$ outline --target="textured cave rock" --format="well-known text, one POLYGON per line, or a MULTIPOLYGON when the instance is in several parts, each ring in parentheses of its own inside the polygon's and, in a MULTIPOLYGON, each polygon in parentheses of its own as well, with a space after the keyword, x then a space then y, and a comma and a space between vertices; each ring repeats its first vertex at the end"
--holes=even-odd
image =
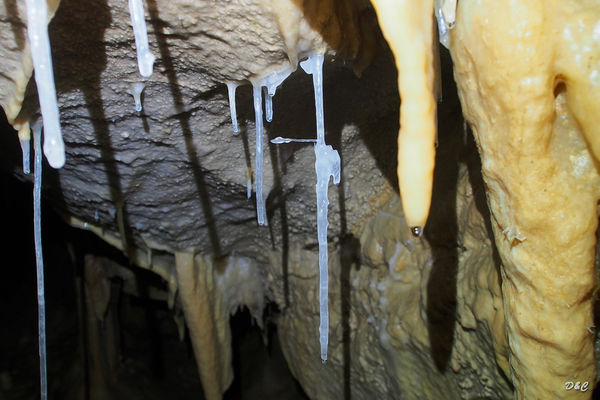
MULTIPOLYGON (((352 20, 344 35, 318 28, 333 23, 299 17, 301 34, 291 35, 286 12, 298 5, 308 15, 319 15, 308 2, 223 2, 218 4, 178 0, 165 3, 146 1, 150 48, 157 57, 154 74, 146 81, 141 114, 135 111, 129 87, 140 80, 126 2, 62 0, 50 27, 54 66, 67 159, 64 169, 46 171, 45 197, 74 225, 90 229, 126 252, 133 261, 160 274, 176 291, 175 253, 206 274, 215 308, 212 312, 223 355, 211 365, 225 375, 217 386, 204 391, 212 398, 218 397, 230 380, 227 318, 239 305, 247 305, 259 322, 266 299, 276 302, 281 312, 277 321, 282 349, 292 372, 312 399, 421 398, 509 398, 512 392, 505 374, 508 368, 498 259, 494 246, 476 148, 465 131, 447 57, 444 61, 444 100, 438 113, 440 133, 431 216, 423 239, 413 239, 405 223, 397 193, 396 148, 399 103, 393 59, 382 38, 369 36, 378 29, 371 9, 362 2, 323 2, 324 9, 336 9, 342 25, 352 20), (316 225, 314 154, 310 144, 266 145, 264 175, 269 227, 257 227, 254 198, 246 199, 247 170, 254 167, 254 119, 250 84, 238 87, 237 104, 241 134, 233 136, 225 81, 251 80, 276 66, 323 47, 329 55, 324 72, 326 141, 339 151, 342 159, 342 182, 329 188, 330 331, 329 362, 322 366, 318 346, 318 264, 316 225), (365 69, 371 50, 377 55, 365 69)), ((266 126, 267 137, 311 138, 315 135, 312 79, 299 69, 279 88, 274 100, 274 121, 266 126)), ((1 94, 19 91, 19 63, 24 57, 24 26, 15 15, 24 16, 22 2, 6 1, 3 37, 0 52, 12 60, 0 77, 1 94)), ((21 174, 17 137, 3 137, 2 166, 21 174)), ((30 82, 20 117, 8 115, 9 120, 24 121, 38 113, 34 82, 30 82)))

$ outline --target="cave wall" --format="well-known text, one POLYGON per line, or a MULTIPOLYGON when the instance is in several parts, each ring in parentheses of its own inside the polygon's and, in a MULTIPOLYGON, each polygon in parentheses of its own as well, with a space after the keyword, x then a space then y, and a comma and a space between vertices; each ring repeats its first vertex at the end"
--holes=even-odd
MULTIPOLYGON (((448 52, 442 51, 442 99, 437 114, 439 128, 431 214, 422 239, 411 236, 398 194, 396 137, 400 120, 396 65, 368 2, 253 1, 212 3, 177 0, 162 4, 152 0, 145 2, 151 51, 157 56, 154 73, 145 83, 142 112, 136 113, 130 91, 139 78, 128 9, 124 2, 62 0, 49 26, 67 161, 63 169, 45 171, 45 197, 74 226, 91 230, 126 253, 132 261, 161 275, 188 310, 195 310, 194 301, 214 304, 195 319, 185 312, 195 340, 195 351, 207 398, 218 398, 230 382, 227 317, 240 306, 246 305, 260 322, 265 301, 274 301, 281 311, 277 322, 284 354, 293 373, 311 398, 510 398, 513 392, 515 351, 507 340, 504 312, 507 304, 500 287, 502 266, 511 255, 496 253, 495 240, 503 231, 490 220, 486 197, 490 169, 479 165, 483 117, 468 116, 475 128, 477 144, 470 138, 455 91, 448 52), (250 84, 283 65, 293 65, 314 51, 326 53, 324 79, 326 140, 341 153, 342 169, 340 186, 329 188, 330 360, 321 366, 318 343, 318 263, 313 149, 309 143, 266 144, 264 177, 269 227, 257 227, 254 197, 246 199, 246 183, 253 170, 255 127, 250 84), (226 82, 238 82, 237 105, 241 134, 232 134, 226 82), (204 360, 201 342, 220 350, 204 360), (199 282, 194 288, 184 289, 190 279, 199 282), (221 377, 209 375, 216 370, 225 371, 221 377)), ((0 6, 3 62, 0 78, 0 103, 17 130, 39 118, 35 85, 29 81, 32 69, 25 37, 25 2, 7 0, 0 6)), ((311 138, 315 135, 312 79, 299 69, 283 83, 274 99, 274 121, 266 124, 267 137, 311 138)), ((23 178, 18 154, 3 154, 3 166, 23 178)), ((458 84, 464 107, 468 90, 458 84)))

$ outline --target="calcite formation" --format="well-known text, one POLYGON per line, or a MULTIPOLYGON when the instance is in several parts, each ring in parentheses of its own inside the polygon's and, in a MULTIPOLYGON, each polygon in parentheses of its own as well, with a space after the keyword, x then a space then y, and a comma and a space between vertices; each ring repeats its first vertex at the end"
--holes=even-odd
POLYGON ((456 30, 451 35, 451 47, 459 93, 466 118, 471 124, 479 146, 496 244, 502 259, 502 289, 509 349, 510 375, 518 398, 580 398, 581 394, 569 388, 567 382, 594 382, 596 375, 593 346, 594 336, 593 302, 596 279, 594 264, 600 183, 597 168, 598 114, 600 110, 600 81, 596 78, 600 72, 600 3, 593 1, 565 2, 495 2, 488 4, 465 1, 460 3, 456 30))
MULTIPOLYGON (((232 380, 229 315, 246 305, 260 324, 266 299, 275 302, 281 311, 277 320, 282 348, 291 370, 311 399, 427 398, 589 398, 596 381, 595 330, 592 310, 596 284, 594 268, 597 223, 600 92, 600 5, 594 0, 447 1, 277 0, 144 2, 150 52, 156 56, 153 75, 140 79, 129 9, 122 0, 48 2, 55 79, 66 151, 66 166, 47 175, 44 194, 73 226, 92 231, 123 251, 134 264, 153 271, 165 279, 169 304, 179 303, 184 310, 206 399, 219 399, 232 380), (329 232, 317 242, 314 160, 314 105, 311 78, 296 68, 300 61, 314 54, 324 55, 324 140, 340 154, 339 188, 329 187, 329 232), (249 198, 253 187, 255 126, 251 83, 260 91, 268 76, 283 71, 290 74, 267 105, 266 138, 292 138, 286 145, 264 144, 264 227, 256 227, 256 205, 249 198), (319 359, 319 247, 329 250, 329 340, 327 365, 319 359), (436 27, 451 54, 461 107, 476 142, 470 142, 451 83, 448 61, 439 70, 436 27), (230 99, 236 100, 237 128, 231 126, 230 99), (444 89, 438 108, 435 93, 442 72, 444 89)), ((30 53, 27 37, 25 0, 7 0, 0 4, 0 103, 10 123, 27 139, 30 123, 39 119, 30 53)), ((4 136, 2 164, 23 178, 17 137, 4 136)))

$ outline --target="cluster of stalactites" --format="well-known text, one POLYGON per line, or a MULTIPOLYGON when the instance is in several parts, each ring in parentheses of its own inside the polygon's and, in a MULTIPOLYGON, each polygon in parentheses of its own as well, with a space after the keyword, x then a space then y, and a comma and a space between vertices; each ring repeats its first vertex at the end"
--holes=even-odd
MULTIPOLYGON (((46 0, 26 0, 28 34, 42 120, 44 136, 43 152, 52 168, 61 168, 65 163, 65 151, 61 130, 48 31, 48 9, 46 0)), ((47 399, 46 346, 44 283, 41 231, 41 177, 42 159, 41 148, 42 126, 36 123, 33 128, 35 160, 34 165, 34 231, 37 271, 39 344, 40 366, 40 396, 43 400, 47 399)), ((136 43, 139 69, 142 76, 149 77, 152 73, 155 57, 149 50, 142 0, 129 0, 129 5, 136 43)), ((24 123, 19 131, 19 139, 22 151, 24 174, 30 174, 30 142, 29 123, 24 123)), ((131 93, 134 97, 136 111, 142 111, 141 94, 144 88, 144 83, 136 83, 131 88, 131 93)))
MULTIPOLYGON (((323 76, 322 71, 324 59, 323 55, 312 55, 300 64, 305 72, 312 75, 315 99, 316 129, 316 139, 294 139, 278 137, 270 141, 275 144, 280 144, 294 142, 313 142, 315 154, 315 169, 317 177, 316 191, 317 203, 317 225, 319 249, 319 290, 320 318, 319 337, 322 361, 326 363, 327 355, 329 322, 328 303, 328 250, 327 239, 328 219, 327 215, 328 207, 328 188, 331 177, 336 185, 340 180, 341 161, 338 152, 325 143, 324 113, 323 106, 323 76)), ((265 117, 269 123, 273 118, 272 100, 277 88, 296 68, 286 67, 259 80, 253 87, 256 135, 256 148, 255 173, 257 214, 258 224, 264 226, 268 224, 266 214, 262 183, 263 145, 263 88, 265 88, 265 117)), ((236 84, 227 83, 231 116, 234 133, 238 132, 235 101, 235 94, 236 84)))

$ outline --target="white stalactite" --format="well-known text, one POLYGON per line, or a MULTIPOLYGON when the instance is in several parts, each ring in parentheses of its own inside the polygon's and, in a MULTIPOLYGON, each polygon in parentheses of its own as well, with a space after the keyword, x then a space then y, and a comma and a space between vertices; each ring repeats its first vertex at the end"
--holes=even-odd
POLYGON ((30 172, 30 139, 28 138, 23 139, 19 138, 20 144, 22 151, 22 155, 23 173, 25 174, 29 174, 30 172))
POLYGON ((339 184, 340 180, 340 172, 341 164, 338 152, 330 146, 319 143, 315 144, 315 157, 316 155, 315 167, 317 178, 316 192, 317 198, 317 220, 319 252, 319 278, 320 322, 319 332, 320 334, 321 358, 323 362, 327 362, 328 331, 329 325, 328 300, 328 245, 327 241, 328 219, 328 192, 329 178, 332 177, 335 185, 339 184))
POLYGON ((135 105, 135 109, 137 112, 141 112, 142 108, 141 95, 145 87, 145 84, 141 82, 137 82, 131 86, 130 93, 134 98, 135 105))
POLYGON ((232 121, 234 135, 235 133, 236 135, 239 131, 237 119, 236 102, 235 98, 237 86, 239 86, 236 84, 228 81, 227 85, 230 110, 231 119, 232 121))
POLYGON ((33 192, 34 204, 34 237, 37 273, 38 311, 38 324, 39 346, 40 368, 40 391, 42 400, 47 400, 47 374, 46 370, 47 366, 46 355, 46 326, 45 305, 44 274, 43 255, 41 237, 41 202, 42 168, 41 133, 41 127, 38 126, 34 128, 34 148, 35 156, 34 169, 34 188, 33 192))
POLYGON ((273 139, 272 138, 271 143, 276 144, 282 144, 294 142, 303 143, 316 143, 316 139, 309 139, 289 138, 277 137, 273 139))
POLYGON ((134 32, 139 72, 144 77, 150 77, 152 74, 155 57, 149 49, 148 39, 143 5, 142 0, 128 0, 129 7, 132 24, 134 32))
POLYGON ((331 147, 325 144, 323 97, 323 82, 322 69, 324 59, 323 55, 312 55, 300 64, 306 73, 312 74, 315 97, 315 102, 317 137, 315 148, 315 168, 317 176, 316 194, 317 198, 317 220, 319 251, 319 278, 320 325, 319 330, 320 335, 321 357, 323 362, 327 362, 328 333, 329 327, 328 296, 328 249, 327 238, 328 220, 327 216, 329 203, 328 192, 329 178, 332 177, 335 185, 339 184, 340 179, 341 161, 338 152, 331 147))
POLYGON ((262 91, 261 86, 253 86, 253 93, 255 116, 256 135, 255 166, 256 197, 257 209, 257 214, 258 224, 261 226, 267 226, 268 222, 266 216, 265 200, 263 196, 262 185, 263 143, 263 131, 262 98, 262 91))
POLYGON ((61 168, 65 162, 64 144, 60 127, 59 115, 54 80, 49 38, 47 29, 48 19, 48 12, 46 0, 26 0, 28 34, 35 74, 35 78, 44 128, 44 153, 50 165, 54 168, 61 168))
POLYGON ((269 95, 268 90, 267 91, 265 98, 265 118, 268 122, 272 122, 273 116, 273 96, 269 95))

